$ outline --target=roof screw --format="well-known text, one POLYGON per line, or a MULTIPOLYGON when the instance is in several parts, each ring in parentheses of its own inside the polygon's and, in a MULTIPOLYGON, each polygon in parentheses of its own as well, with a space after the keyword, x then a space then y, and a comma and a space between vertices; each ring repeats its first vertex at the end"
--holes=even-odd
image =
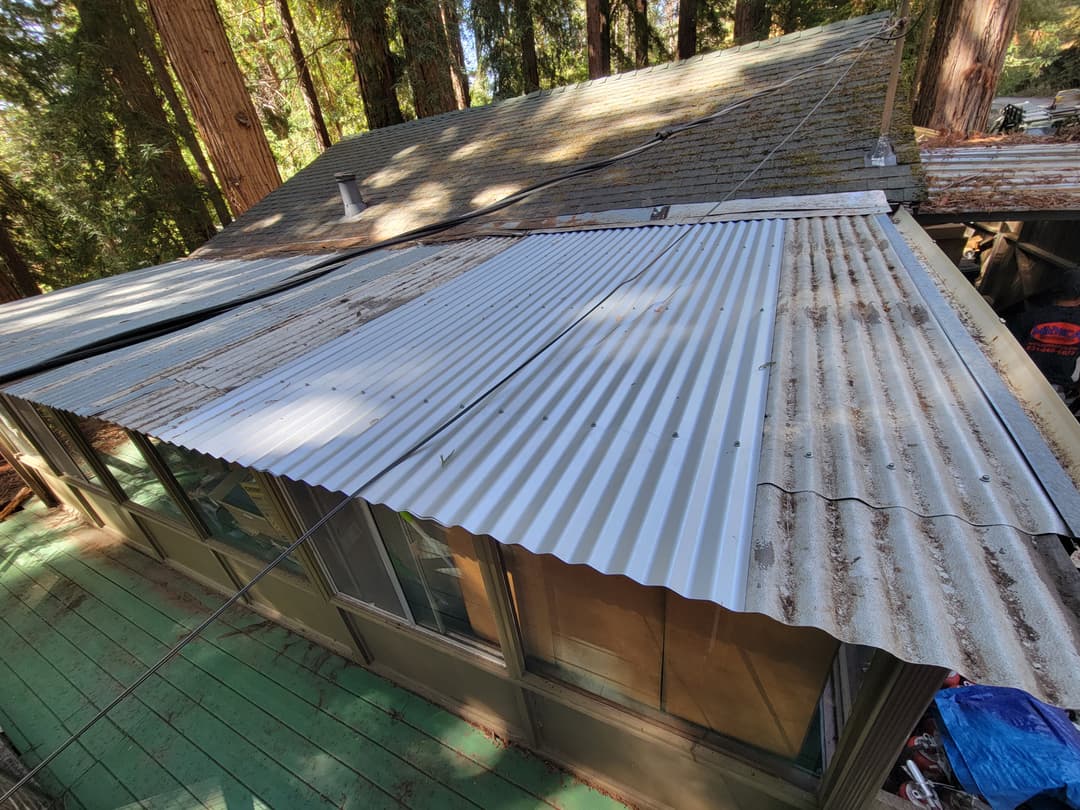
POLYGON ((894 470, 895 468, 895 464, 890 462, 886 466, 886 468, 890 470, 894 470))
POLYGON ((806 458, 811 458, 813 454, 811 453, 813 452, 806 452, 805 455, 806 458))
POLYGON ((985 474, 981 476, 980 477, 980 481, 985 482, 990 482, 991 478, 989 475, 985 474))
POLYGON ((673 432, 672 434, 672 438, 678 438, 679 436, 678 432, 673 432))
POLYGON ((542 421, 547 421, 548 417, 549 416, 545 415, 542 417, 542 421))
POLYGON ((737 447, 741 446, 741 442, 739 441, 735 441, 734 444, 735 447, 737 447))
POLYGON ((591 428, 595 428, 597 423, 596 422, 592 422, 590 425, 591 428))

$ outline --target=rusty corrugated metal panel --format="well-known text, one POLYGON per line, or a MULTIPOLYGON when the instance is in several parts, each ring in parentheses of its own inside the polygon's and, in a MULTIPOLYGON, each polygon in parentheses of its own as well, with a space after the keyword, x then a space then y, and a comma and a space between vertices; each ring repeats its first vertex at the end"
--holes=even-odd
POLYGON ((376 252, 352 261, 338 271, 267 300, 250 304, 180 332, 60 368, 5 387, 7 393, 87 416, 95 416, 152 434, 182 415, 393 308, 432 289, 507 247, 514 239, 491 239, 440 246, 425 246, 376 252))
POLYGON ((0 309, 0 341, 9 342, 16 348, 0 356, 0 374, 7 374, 51 358, 64 352, 135 329, 264 290, 327 257, 323 256, 301 256, 252 261, 233 259, 222 261, 185 259, 93 281, 50 293, 5 304, 0 309))
POLYGON ((1023 687, 1053 702, 1080 706, 1080 660, 1077 576, 1054 533, 1066 531, 1058 514, 912 279, 890 240, 898 237, 870 217, 797 220, 790 222, 781 287, 745 610, 766 613, 788 624, 816 626, 843 640, 887 649, 905 660, 953 667, 980 681, 1023 687))
POLYGON ((1080 143, 1025 143, 1021 144, 961 144, 954 147, 923 148, 920 153, 927 179, 929 198, 921 209, 928 211, 1014 211, 1064 209, 1080 209, 1080 143))

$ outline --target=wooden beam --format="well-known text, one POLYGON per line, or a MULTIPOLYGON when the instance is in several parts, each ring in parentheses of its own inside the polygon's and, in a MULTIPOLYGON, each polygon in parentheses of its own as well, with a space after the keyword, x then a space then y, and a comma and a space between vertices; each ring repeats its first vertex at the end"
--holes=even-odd
POLYGON ((819 795, 823 810, 862 810, 873 802, 897 760, 910 733, 920 719, 948 673, 946 669, 905 663, 880 650, 875 656, 860 688, 850 717, 823 778, 819 795))

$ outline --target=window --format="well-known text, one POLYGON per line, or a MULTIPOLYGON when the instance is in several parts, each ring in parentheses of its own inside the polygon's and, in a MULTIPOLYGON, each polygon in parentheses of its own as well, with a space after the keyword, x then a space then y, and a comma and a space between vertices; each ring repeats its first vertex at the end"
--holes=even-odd
POLYGON ((819 630, 787 627, 762 615, 736 613, 709 602, 685 599, 663 588, 643 586, 625 577, 605 575, 585 566, 567 564, 547 555, 539 556, 513 545, 502 549, 529 668, 625 705, 667 713, 702 727, 788 757, 797 757, 816 714, 818 702, 838 643, 819 630))
POLYGON ((128 499, 143 506, 163 513, 177 520, 183 520, 183 514, 126 431, 117 426, 98 419, 73 416, 74 421, 81 433, 128 499))
MULTIPOLYGON (((279 521, 276 511, 267 499, 254 475, 248 469, 162 442, 157 445, 158 452, 203 519, 213 539, 260 560, 270 562, 295 539, 279 521)), ((303 567, 291 556, 277 567, 297 576, 303 576, 303 567)))
MULTIPOLYGON (((86 480, 91 482, 100 483, 96 472, 81 449, 76 445, 56 414, 51 409, 34 403, 33 408, 49 430, 54 438, 58 441, 69 458, 75 465, 75 469, 86 480)), ((75 471, 68 470, 70 475, 75 471)))
POLYGON ((406 513, 398 513, 382 505, 372 505, 372 512, 393 567, 416 622, 440 633, 461 636, 498 645, 494 616, 488 601, 479 562, 473 547, 474 537, 461 529, 446 529, 433 522, 420 519, 406 513))
MULTIPOLYGON (((327 570, 332 588, 337 592, 354 600, 373 605, 404 618, 405 613, 378 545, 381 541, 374 535, 366 503, 352 498, 349 503, 318 530, 309 542, 327 570)), ((344 494, 288 481, 283 482, 304 526, 311 526, 347 498, 344 494)))
POLYGON ((44 462, 34 444, 19 426, 5 408, 0 407, 0 425, 5 436, 18 454, 36 466, 44 466, 44 462))

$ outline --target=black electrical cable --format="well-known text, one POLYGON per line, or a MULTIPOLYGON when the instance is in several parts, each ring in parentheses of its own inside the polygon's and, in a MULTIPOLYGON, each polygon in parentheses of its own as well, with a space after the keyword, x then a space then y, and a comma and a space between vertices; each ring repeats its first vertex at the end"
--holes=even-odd
POLYGON ((734 110, 779 91, 806 75, 824 67, 880 37, 878 33, 811 66, 796 72, 783 81, 726 106, 706 116, 660 130, 640 145, 612 156, 580 165, 562 174, 533 184, 486 206, 434 223, 416 228, 393 237, 342 253, 337 253, 263 290, 122 332, 5 373, 0 373, 0 385, 52 370, 65 365, 176 332, 247 304, 263 300, 319 279, 343 267, 346 263, 366 254, 437 234, 508 207, 538 192, 570 180, 593 173, 652 149, 674 136, 713 122, 734 110))

